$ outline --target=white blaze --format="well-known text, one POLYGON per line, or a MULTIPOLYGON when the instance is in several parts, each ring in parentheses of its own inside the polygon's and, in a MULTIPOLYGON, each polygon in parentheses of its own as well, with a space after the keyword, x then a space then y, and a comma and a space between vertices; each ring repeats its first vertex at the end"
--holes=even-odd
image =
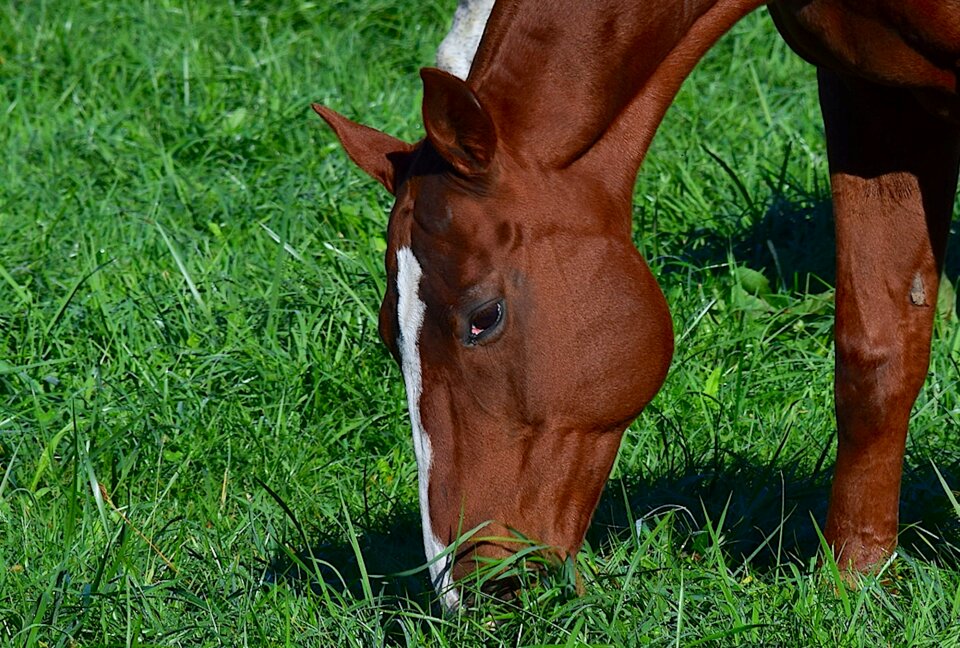
POLYGON ((422 374, 419 347, 419 339, 426 308, 418 293, 423 269, 408 246, 397 250, 398 272, 397 270, 399 341, 402 374, 404 378, 418 469, 419 496, 425 554, 428 562, 433 561, 429 566, 432 583, 440 595, 443 603, 449 609, 455 609, 459 603, 459 595, 452 582, 450 555, 438 560, 434 560, 445 548, 433 531, 432 526, 428 493, 432 454, 431 442, 423 426, 420 414, 420 399, 422 391, 422 374))

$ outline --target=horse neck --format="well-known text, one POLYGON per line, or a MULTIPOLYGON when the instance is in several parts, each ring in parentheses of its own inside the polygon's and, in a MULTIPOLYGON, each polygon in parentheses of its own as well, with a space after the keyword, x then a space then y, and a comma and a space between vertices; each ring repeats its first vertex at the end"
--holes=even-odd
POLYGON ((547 0, 541 1, 499 0, 493 10, 468 80, 498 125, 498 135, 516 154, 551 168, 565 168, 575 164, 598 162, 609 167, 607 156, 614 156, 630 185, 661 119, 688 74, 713 43, 738 20, 763 2, 756 0, 594 0, 547 0))

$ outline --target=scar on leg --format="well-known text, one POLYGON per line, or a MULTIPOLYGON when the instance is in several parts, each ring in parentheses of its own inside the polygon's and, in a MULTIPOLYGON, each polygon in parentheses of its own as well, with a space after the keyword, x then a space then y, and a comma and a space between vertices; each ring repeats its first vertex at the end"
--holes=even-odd
POLYGON ((916 306, 927 306, 925 287, 921 274, 919 272, 914 276, 910 290, 910 301, 916 306))

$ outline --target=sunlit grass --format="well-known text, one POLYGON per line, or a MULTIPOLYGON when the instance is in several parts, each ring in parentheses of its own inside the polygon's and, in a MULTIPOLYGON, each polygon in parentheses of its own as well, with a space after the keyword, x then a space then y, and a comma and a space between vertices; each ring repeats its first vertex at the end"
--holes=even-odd
POLYGON ((577 564, 583 596, 568 565, 529 576, 523 561, 491 569, 532 580, 514 601, 493 601, 474 585, 475 610, 443 616, 424 575, 414 468, 400 375, 376 335, 388 197, 353 167, 308 106, 315 100, 411 141, 420 135, 418 67, 429 64, 455 3, 400 0, 299 3, 86 2, 7 3, 0 10, 0 460, 0 645, 635 645, 903 645, 960 642, 957 512, 943 485, 957 485, 960 411, 956 390, 960 328, 952 318, 939 321, 929 382, 915 410, 904 488, 902 552, 882 575, 849 592, 815 558, 833 454, 832 247, 826 168, 812 72, 777 39, 766 15, 743 21, 705 60, 672 107, 637 181, 635 238, 662 282, 673 312, 679 352, 663 391, 629 432, 577 564))

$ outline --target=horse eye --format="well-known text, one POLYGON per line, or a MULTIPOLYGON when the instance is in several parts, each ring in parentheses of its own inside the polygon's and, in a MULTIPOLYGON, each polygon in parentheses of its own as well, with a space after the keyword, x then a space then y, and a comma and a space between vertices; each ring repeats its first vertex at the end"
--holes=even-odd
POLYGON ((471 315, 469 322, 469 327, 468 342, 474 343, 480 340, 488 333, 493 331, 502 320, 503 312, 503 305, 501 301, 496 301, 481 307, 471 315))

